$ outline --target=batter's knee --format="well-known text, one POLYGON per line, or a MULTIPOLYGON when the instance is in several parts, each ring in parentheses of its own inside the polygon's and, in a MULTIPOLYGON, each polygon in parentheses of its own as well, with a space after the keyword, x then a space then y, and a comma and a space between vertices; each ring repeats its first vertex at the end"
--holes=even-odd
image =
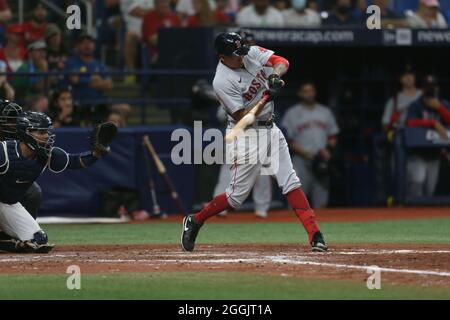
POLYGON ((282 190, 282 194, 285 195, 294 190, 301 187, 301 184, 299 179, 295 171, 293 169, 291 173, 290 173, 285 181, 279 181, 279 186, 282 190))

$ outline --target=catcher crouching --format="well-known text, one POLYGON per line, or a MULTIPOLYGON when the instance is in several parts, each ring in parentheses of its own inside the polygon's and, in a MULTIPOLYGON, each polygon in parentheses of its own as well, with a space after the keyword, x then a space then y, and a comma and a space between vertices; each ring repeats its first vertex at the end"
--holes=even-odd
POLYGON ((48 253, 53 249, 54 245, 49 244, 47 235, 33 218, 19 202, 33 183, 46 168, 55 173, 60 173, 67 169, 81 169, 92 165, 100 158, 110 152, 109 145, 117 132, 116 126, 111 123, 103 123, 94 128, 90 137, 92 147, 91 151, 75 154, 69 154, 61 148, 54 147, 55 135, 51 133, 51 119, 43 113, 35 112, 24 112, 17 117, 16 126, 18 140, 9 140, 0 142, 0 232, 10 236, 10 239, 0 240, 0 250, 19 253, 48 253))

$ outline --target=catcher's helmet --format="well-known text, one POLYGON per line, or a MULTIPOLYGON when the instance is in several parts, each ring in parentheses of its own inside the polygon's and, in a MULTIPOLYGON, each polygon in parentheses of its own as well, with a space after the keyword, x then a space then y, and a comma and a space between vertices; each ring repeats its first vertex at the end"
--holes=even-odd
POLYGON ((243 56, 247 54, 250 48, 245 44, 242 38, 239 34, 232 32, 222 33, 217 36, 215 40, 215 47, 218 55, 222 54, 226 56, 243 56))
POLYGON ((15 103, 8 100, 0 100, 0 136, 4 139, 17 139, 16 122, 18 115, 22 113, 22 107, 15 103))
POLYGON ((51 133, 52 126, 52 122, 50 118, 46 115, 44 113, 27 111, 19 115, 17 119, 17 132, 19 139, 28 145, 31 149, 35 151, 37 155, 46 157, 50 156, 51 150, 53 147, 55 139, 55 135, 51 133), (32 131, 37 131, 46 131, 48 134, 48 138, 45 140, 37 139, 32 135, 32 131))

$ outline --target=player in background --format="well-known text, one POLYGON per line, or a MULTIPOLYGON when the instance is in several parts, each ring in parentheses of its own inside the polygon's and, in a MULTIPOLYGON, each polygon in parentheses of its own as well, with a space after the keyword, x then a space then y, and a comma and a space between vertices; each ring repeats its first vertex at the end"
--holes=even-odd
MULTIPOLYGON (((267 175, 259 175, 256 179, 254 187, 253 186, 252 196, 254 204, 254 209, 256 217, 261 218, 267 218, 272 198, 272 184, 271 177, 267 175)), ((222 164, 220 170, 218 180, 214 190, 213 196, 217 196, 225 191, 231 180, 230 165, 226 164, 222 164)), ((248 29, 240 29, 235 32, 240 35, 245 45, 252 46, 256 45, 253 33, 248 29)), ((218 107, 217 116, 218 120, 222 123, 227 121, 227 114, 222 105, 218 107)), ((219 217, 224 217, 228 214, 226 210, 218 214, 219 217)))
POLYGON ((23 206, 20 202, 33 183, 42 173, 46 168, 55 173, 60 173, 67 169, 81 169, 93 164, 105 154, 96 149, 78 154, 68 154, 62 149, 53 146, 55 135, 51 133, 51 119, 43 113, 33 112, 24 112, 17 117, 16 126, 17 134, 20 140, 9 140, 0 142, 0 230, 13 239, 0 240, 0 250, 21 253, 47 253, 54 247, 48 243, 47 234, 42 230, 37 222, 23 206))
POLYGON ((282 126, 286 129, 289 146, 293 155, 292 159, 294 167, 298 175, 301 175, 302 181, 302 189, 311 201, 312 208, 321 208, 327 206, 329 197, 329 187, 330 163, 332 159, 337 142, 337 135, 339 131, 335 117, 329 109, 316 101, 316 89, 314 84, 310 81, 306 81, 299 87, 298 94, 300 98, 300 103, 296 104, 288 109, 285 114, 282 121, 282 126))
MULTIPOLYGON (((444 143, 450 139, 446 126, 450 126, 450 103, 440 97, 440 87, 436 77, 428 74, 423 81, 422 88, 423 92, 422 96, 410 105, 407 112, 406 125, 409 127, 418 127, 434 129, 444 143)), ((407 195, 411 197, 433 196, 439 177, 441 155, 446 149, 437 149, 433 148, 429 150, 425 149, 412 150, 408 152, 407 161, 407 195)))
POLYGON ((207 219, 223 211, 238 207, 244 202, 254 185, 256 177, 261 174, 262 165, 268 161, 276 161, 278 170, 273 173, 280 188, 307 232, 309 243, 314 251, 326 251, 328 248, 319 229, 314 212, 311 208, 307 199, 300 187, 300 182, 293 168, 287 143, 281 131, 273 121, 274 105, 273 100, 279 92, 284 83, 281 77, 288 71, 289 63, 285 58, 275 55, 273 51, 256 46, 249 47, 244 44, 241 37, 235 33, 222 33, 215 38, 215 47, 220 60, 217 67, 213 85, 215 92, 228 115, 229 121, 228 129, 233 128, 251 109, 256 108, 255 120, 251 126, 252 130, 244 130, 242 135, 237 137, 230 144, 229 149, 236 150, 232 171, 232 180, 225 192, 215 197, 209 204, 196 214, 189 215, 184 218, 181 239, 182 248, 186 251, 193 251, 196 238, 201 227, 207 219), (266 154, 269 149, 271 156, 254 164, 245 160, 255 158, 259 154, 266 154), (277 160, 271 155, 277 155, 277 160), (276 139, 277 143, 271 143, 276 139))

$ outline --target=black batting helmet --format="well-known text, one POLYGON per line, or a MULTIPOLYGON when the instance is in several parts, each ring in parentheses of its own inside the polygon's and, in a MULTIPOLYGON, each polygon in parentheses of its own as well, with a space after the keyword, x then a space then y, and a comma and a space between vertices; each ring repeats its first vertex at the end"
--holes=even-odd
POLYGON ((250 48, 245 44, 243 39, 239 34, 232 32, 222 33, 217 36, 215 40, 215 46, 217 54, 220 55, 222 54, 226 56, 242 56, 247 54, 250 48))
POLYGON ((244 43, 244 44, 249 46, 255 43, 255 37, 251 30, 243 28, 236 31, 236 33, 240 35, 244 43))
POLYGON ((51 150, 53 146, 55 139, 55 135, 51 133, 52 126, 52 122, 50 118, 43 113, 26 111, 19 115, 17 119, 17 133, 20 140, 28 145, 31 149, 35 151, 38 155, 47 157, 50 156, 51 150), (48 135, 48 139, 42 140, 37 139, 32 135, 32 131, 36 130, 41 131, 47 131, 48 135))
POLYGON ((0 136, 4 139, 8 140, 9 139, 17 139, 16 120, 20 113, 22 113, 22 107, 15 103, 8 100, 0 100, 0 136))

